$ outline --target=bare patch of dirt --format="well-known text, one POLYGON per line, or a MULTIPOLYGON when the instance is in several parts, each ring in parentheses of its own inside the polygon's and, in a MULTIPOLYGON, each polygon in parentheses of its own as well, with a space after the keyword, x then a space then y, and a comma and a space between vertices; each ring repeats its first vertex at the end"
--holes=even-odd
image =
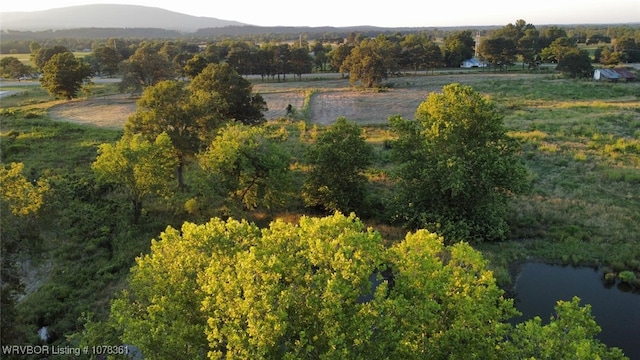
POLYGON ((395 90, 375 93, 371 92, 350 91, 315 93, 311 100, 310 113, 310 122, 324 125, 333 123, 339 117, 344 117, 351 121, 366 124, 386 123, 389 117, 396 115, 400 115, 406 118, 412 118, 418 106, 426 97, 428 93, 423 90, 395 90))
POLYGON ((74 122, 108 128, 123 129, 128 117, 136 111, 136 100, 127 96, 117 96, 119 97, 101 98, 86 100, 76 100, 57 105, 49 109, 49 115, 53 120, 74 122))
POLYGON ((277 119, 286 117, 286 109, 289 104, 298 111, 301 111, 304 104, 304 93, 300 91, 294 91, 290 92, 285 92, 262 94, 261 95, 267 103, 268 111, 265 112, 265 118, 268 120, 277 119))

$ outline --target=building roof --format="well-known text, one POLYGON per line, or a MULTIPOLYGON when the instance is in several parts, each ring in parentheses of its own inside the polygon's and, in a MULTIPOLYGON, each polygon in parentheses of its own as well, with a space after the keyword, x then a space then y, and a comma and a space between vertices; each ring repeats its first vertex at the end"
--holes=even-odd
POLYGON ((629 70, 624 68, 614 68, 616 69, 612 69, 619 75, 619 78, 624 79, 630 80, 634 80, 638 77, 629 70))
POLYGON ((613 69, 605 68, 601 69, 598 69, 598 72, 599 70, 601 76, 607 79, 619 79, 620 77, 618 73, 613 69))

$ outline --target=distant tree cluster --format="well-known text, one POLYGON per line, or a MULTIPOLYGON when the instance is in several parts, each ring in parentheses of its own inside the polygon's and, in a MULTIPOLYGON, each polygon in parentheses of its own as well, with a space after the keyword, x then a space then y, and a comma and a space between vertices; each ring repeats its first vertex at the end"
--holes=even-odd
MULTIPOLYGON (((615 39, 605 35, 601 31, 574 29, 570 34, 565 27, 549 26, 539 29, 522 19, 495 30, 482 30, 481 42, 476 45, 476 37, 481 33, 470 30, 409 32, 405 35, 398 33, 381 33, 373 37, 354 32, 340 40, 317 40, 310 44, 306 39, 290 43, 272 39, 260 43, 251 40, 228 39, 208 43, 204 48, 186 40, 164 41, 137 41, 112 38, 105 41, 91 43, 92 53, 82 60, 90 66, 90 75, 113 76, 117 74, 122 76, 121 91, 138 92, 163 80, 194 78, 210 63, 226 63, 241 75, 260 75, 263 80, 284 81, 288 74, 298 78, 316 71, 333 71, 348 75, 351 81, 365 88, 379 87, 386 78, 411 69, 415 73, 439 67, 459 67, 463 61, 478 54, 479 58, 495 69, 504 69, 519 60, 530 69, 536 69, 542 63, 557 63, 559 71, 571 77, 584 77, 592 72, 591 62, 597 61, 607 65, 640 61, 640 47, 636 30, 624 27, 614 29, 615 39), (613 44, 599 46, 593 56, 578 47, 579 43, 613 44)), ((29 45, 34 65, 42 72, 45 64, 55 54, 68 51, 64 45, 43 46, 32 41, 29 45)), ((11 77, 28 70, 7 59, 0 69, 11 77)), ((52 93, 62 97, 69 96, 54 89, 52 93)), ((75 79, 65 81, 71 83, 79 81, 75 79)))

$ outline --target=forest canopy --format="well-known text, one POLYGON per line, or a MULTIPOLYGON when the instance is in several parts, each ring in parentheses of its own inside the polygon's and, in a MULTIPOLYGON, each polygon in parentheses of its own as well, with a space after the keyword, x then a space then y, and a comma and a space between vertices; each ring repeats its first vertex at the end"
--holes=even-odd
POLYGON ((385 248, 381 234, 366 226, 357 218, 336 213, 324 218, 302 217, 296 225, 279 220, 262 229, 245 221, 212 219, 204 224, 183 223, 181 230, 169 227, 152 243, 151 253, 138 258, 131 274, 130 289, 122 292, 112 305, 110 322, 122 341, 139 347, 146 357, 157 359, 187 358, 232 359, 315 359, 319 358, 388 359, 505 359, 581 352, 584 357, 623 358, 619 349, 609 349, 593 337, 600 331, 587 307, 579 307, 579 299, 558 303, 558 315, 546 326, 537 318, 513 327, 506 321, 517 314, 512 299, 505 298, 481 254, 464 242, 445 247, 442 238, 425 230, 409 233, 402 241, 385 248))

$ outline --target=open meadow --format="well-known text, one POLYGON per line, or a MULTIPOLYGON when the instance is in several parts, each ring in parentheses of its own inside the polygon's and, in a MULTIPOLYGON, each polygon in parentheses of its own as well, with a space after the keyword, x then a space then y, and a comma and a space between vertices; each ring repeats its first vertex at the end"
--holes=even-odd
MULTIPOLYGON (((605 264, 617 270, 629 268, 640 272, 640 139, 640 83, 613 83, 563 79, 552 74, 506 73, 453 71, 434 75, 402 76, 388 79, 382 91, 357 91, 337 75, 327 77, 279 82, 263 82, 253 79, 253 89, 264 97, 269 108, 266 114, 267 119, 288 129, 292 135, 299 131, 299 122, 303 120, 308 128, 330 124, 341 115, 364 126, 368 141, 376 146, 376 162, 368 172, 372 190, 382 198, 387 196, 392 170, 383 142, 393 136, 386 128, 387 118, 398 114, 411 119, 418 106, 430 92, 439 91, 446 84, 457 82, 470 86, 492 99, 504 113, 506 127, 522 144, 521 155, 530 171, 530 189, 527 194, 515 196, 509 218, 512 241, 480 245, 481 249, 491 258, 498 269, 506 269, 508 264, 530 258, 573 264, 605 264), (289 103, 294 107, 294 113, 288 120, 284 110, 289 103)), ((46 112, 46 118, 113 129, 122 129, 127 117, 135 111, 135 98, 114 94, 114 84, 96 84, 89 98, 67 101, 52 101, 37 87, 26 88, 25 92, 3 99, 3 107, 26 107, 31 111, 46 112)), ((4 125, 3 136, 11 129, 4 125)), ((504 281, 508 281, 507 273, 502 273, 504 281)))
MULTIPOLYGON (((387 125, 387 118, 398 114, 409 119, 429 93, 455 82, 468 85, 493 100, 504 115, 504 122, 511 136, 521 141, 520 155, 529 171, 528 192, 514 196, 507 219, 511 230, 506 242, 472 244, 486 256, 499 283, 508 289, 513 283, 513 275, 519 264, 534 261, 575 265, 600 266, 603 273, 630 271, 640 278, 640 83, 614 83, 564 79, 550 73, 448 71, 431 75, 403 76, 386 79, 384 89, 375 92, 356 90, 340 75, 275 83, 251 79, 254 91, 261 93, 269 108, 266 114, 269 131, 281 138, 292 159, 293 184, 301 186, 305 175, 304 151, 321 130, 342 116, 361 125, 367 141, 374 146, 374 162, 366 172, 371 203, 367 214, 358 214, 367 225, 379 231, 388 243, 404 238, 406 230, 389 220, 386 205, 393 194, 393 164, 387 142, 395 136, 387 125), (294 107, 293 115, 285 115, 288 103, 294 107)), ((185 221, 203 223, 213 214, 187 210, 199 195, 186 191, 174 199, 154 198, 147 201, 142 223, 131 224, 126 198, 97 183, 91 169, 99 144, 117 142, 128 116, 136 110, 135 98, 116 94, 116 84, 96 82, 82 98, 69 101, 52 99, 35 81, 30 84, 1 83, 0 90, 14 93, 0 99, 0 155, 3 163, 24 162, 26 176, 48 178, 55 190, 48 198, 35 227, 25 221, 22 237, 32 242, 37 254, 23 260, 21 271, 28 292, 16 310, 25 324, 24 333, 36 334, 40 326, 51 324, 50 333, 61 338, 66 331, 80 327, 89 315, 105 319, 113 293, 124 286, 135 257, 149 252, 150 241, 169 225, 178 228, 185 221)), ((294 193, 283 209, 244 211, 224 214, 244 218, 264 227, 275 218, 295 222, 303 215, 319 215, 304 206, 299 193, 294 193)), ((197 164, 188 164, 187 182, 196 181, 197 164)))
MULTIPOLYGON (((266 119, 289 125, 291 134, 298 130, 297 122, 305 120, 307 127, 331 124, 339 115, 363 125, 369 141, 377 146, 378 161, 369 172, 373 191, 380 191, 383 196, 392 171, 385 156, 384 141, 393 135, 385 128, 388 117, 399 114, 410 119, 420 103, 433 91, 438 91, 446 84, 457 82, 470 86, 494 100, 505 115, 505 124, 511 135, 522 142, 522 157, 531 172, 529 193, 515 198, 509 220, 512 229, 511 242, 480 245, 497 264, 505 265, 512 261, 529 257, 570 264, 589 264, 604 263, 617 268, 631 268, 640 272, 640 128, 640 83, 615 83, 563 79, 551 74, 471 72, 450 72, 435 75, 401 76, 388 79, 384 91, 355 91, 346 80, 338 76, 276 82, 253 80, 254 90, 264 97, 269 108, 266 119), (294 109, 293 118, 285 119, 285 108, 290 103, 294 109)), ((113 84, 96 84, 91 97, 70 101, 52 101, 37 87, 24 87, 20 93, 3 99, 3 108, 19 107, 46 113, 46 118, 113 129, 122 129, 127 117, 135 111, 135 98, 114 94, 113 84)), ((5 124, 2 135, 11 129, 5 124)))

